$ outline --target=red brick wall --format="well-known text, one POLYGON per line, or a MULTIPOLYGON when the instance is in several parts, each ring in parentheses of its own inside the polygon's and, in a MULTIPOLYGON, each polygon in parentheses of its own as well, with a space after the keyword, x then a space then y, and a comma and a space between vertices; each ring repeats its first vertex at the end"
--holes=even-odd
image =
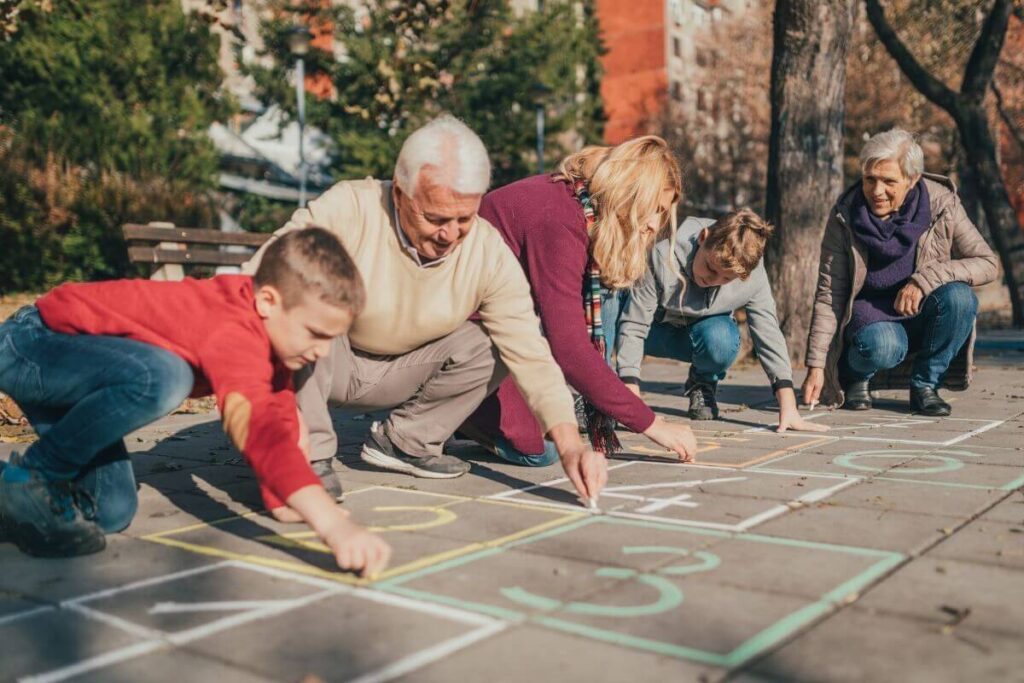
POLYGON ((597 0, 597 13, 605 46, 609 50, 601 59, 604 70, 601 92, 608 121, 605 130, 605 141, 610 144, 616 144, 636 135, 646 132, 644 124, 659 113, 664 106, 667 87, 665 44, 665 0, 597 0))

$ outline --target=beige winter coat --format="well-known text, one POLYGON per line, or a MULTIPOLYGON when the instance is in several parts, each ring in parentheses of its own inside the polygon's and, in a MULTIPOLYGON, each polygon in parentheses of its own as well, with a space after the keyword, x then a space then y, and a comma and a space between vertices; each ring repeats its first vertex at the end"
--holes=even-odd
MULTIPOLYGON (((842 404, 844 398, 838 377, 838 363, 843 351, 845 329, 851 318, 854 299, 863 286, 867 273, 865 248, 856 241, 849 226, 852 201, 861 188, 859 181, 840 196, 831 213, 822 241, 819 273, 806 357, 806 366, 825 368, 825 381, 821 396, 822 404, 842 404)), ((924 174, 924 180, 929 194, 932 218, 931 227, 922 235, 917 244, 915 270, 911 280, 920 287, 926 296, 941 285, 958 280, 976 287, 992 281, 997 276, 997 258, 966 214, 951 180, 943 176, 924 174)), ((974 332, 952 363, 943 385, 951 389, 965 389, 971 381, 974 339, 974 332)), ((871 383, 871 389, 907 388, 912 357, 909 353, 907 359, 897 368, 876 374, 871 383)))

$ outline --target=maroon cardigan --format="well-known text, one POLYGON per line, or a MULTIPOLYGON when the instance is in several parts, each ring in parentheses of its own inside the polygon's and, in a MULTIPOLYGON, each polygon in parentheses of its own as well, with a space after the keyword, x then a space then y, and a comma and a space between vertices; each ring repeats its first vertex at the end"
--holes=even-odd
MULTIPOLYGON (((552 181, 549 174, 524 179, 490 192, 483 199, 479 214, 496 227, 519 260, 530 283, 535 306, 554 357, 564 373, 567 382, 602 412, 639 434, 651 426, 655 417, 650 408, 624 385, 590 341, 584 316, 583 285, 588 256, 589 241, 583 212, 568 183, 552 181)), ((499 432, 524 454, 543 453, 541 428, 511 378, 507 378, 493 395, 487 398, 469 421, 492 437, 499 432)))

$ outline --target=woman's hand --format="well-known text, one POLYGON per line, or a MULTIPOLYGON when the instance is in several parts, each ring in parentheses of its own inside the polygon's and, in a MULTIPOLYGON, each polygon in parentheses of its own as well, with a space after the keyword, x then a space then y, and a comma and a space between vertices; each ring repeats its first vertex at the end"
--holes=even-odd
POLYGON ((636 396, 641 399, 641 392, 640 388, 638 384, 630 383, 625 383, 626 387, 636 396))
POLYGON ((917 314, 920 310, 920 305, 925 295, 918 285, 913 282, 908 282, 898 293, 894 302, 894 308, 897 313, 903 316, 912 316, 917 314))
POLYGON ((642 433, 659 445, 675 453, 682 462, 693 462, 697 452, 697 442, 692 430, 688 425, 666 422, 662 417, 658 416, 647 430, 642 433))
POLYGON ((803 383, 802 388, 803 399, 805 404, 810 405, 818 402, 824 383, 824 368, 808 368, 807 374, 803 383))

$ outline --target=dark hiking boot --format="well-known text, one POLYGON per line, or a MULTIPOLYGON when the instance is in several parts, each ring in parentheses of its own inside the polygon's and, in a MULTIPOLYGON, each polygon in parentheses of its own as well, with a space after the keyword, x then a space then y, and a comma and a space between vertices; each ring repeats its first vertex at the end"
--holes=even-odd
POLYGON ((72 482, 47 480, 39 471, 22 466, 20 457, 15 456, 0 472, 0 524, 5 539, 14 543, 22 552, 39 557, 69 557, 94 553, 105 549, 105 535, 95 521, 96 514, 95 503, 89 495, 72 482))
POLYGON ((940 397, 936 389, 929 387, 912 387, 910 389, 910 405, 913 412, 928 416, 937 416, 935 417, 948 416, 951 414, 951 406, 940 397))
POLYGON ((379 422, 374 422, 367 440, 364 442, 360 456, 363 462, 373 466, 389 470, 406 473, 423 478, 456 478, 469 471, 470 464, 458 458, 445 454, 434 456, 415 456, 405 453, 388 438, 379 422))
POLYGON ((340 502, 344 500, 344 492, 341 482, 332 465, 333 458, 330 458, 311 462, 311 466, 314 472, 319 478, 326 491, 331 497, 340 502))
POLYGON ((686 392, 689 396, 689 402, 688 417, 692 420, 710 420, 719 418, 719 410, 716 399, 717 385, 711 384, 696 383, 686 387, 686 392))
POLYGON ((873 403, 869 388, 869 380, 858 380, 850 383, 845 390, 845 399, 842 407, 848 410, 862 411, 872 409, 873 403))

